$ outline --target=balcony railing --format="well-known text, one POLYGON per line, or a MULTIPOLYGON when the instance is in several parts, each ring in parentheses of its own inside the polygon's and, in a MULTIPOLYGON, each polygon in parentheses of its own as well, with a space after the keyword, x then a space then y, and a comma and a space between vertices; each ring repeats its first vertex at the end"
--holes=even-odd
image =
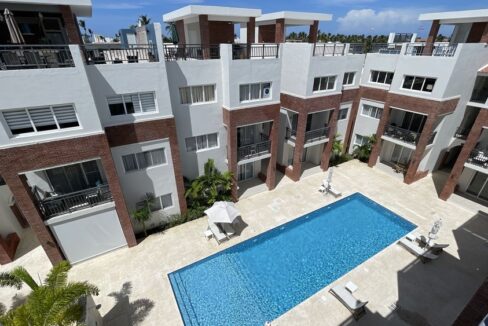
POLYGON ((405 55, 420 56, 431 56, 450 57, 454 56, 457 48, 457 44, 451 45, 446 44, 420 43, 416 43, 410 44, 410 43, 406 45, 405 51, 405 55))
POLYGON ((242 146, 238 148, 238 158, 239 162, 241 160, 248 159, 261 156, 267 154, 271 153, 270 152, 271 141, 270 140, 266 140, 261 142, 248 145, 242 146))
POLYGON ((471 153, 469 158, 468 158, 467 162, 484 168, 488 168, 488 149, 474 149, 471 153))
POLYGON ((376 43, 369 45, 365 45, 365 51, 369 53, 390 54, 400 54, 402 45, 401 44, 376 43))
POLYGON ((454 137, 460 139, 466 140, 471 128, 469 127, 464 126, 460 126, 456 131, 454 137))
POLYGON ((398 127, 396 126, 390 125, 388 126, 387 126, 385 130, 384 135, 392 138, 398 139, 404 142, 416 145, 419 139, 420 135, 420 133, 411 131, 409 130, 398 127))
POLYGON ((365 53, 365 44, 363 43, 350 43, 349 45, 349 49, 348 53, 351 54, 361 54, 365 53))
POLYGON ((83 46, 83 50, 86 58, 86 63, 90 65, 95 64, 120 64, 129 63, 152 62, 158 62, 158 57, 157 49, 154 44, 140 45, 142 44, 133 45, 129 45, 125 47, 118 45, 115 48, 113 45, 97 44, 91 44, 83 46))
POLYGON ((342 56, 345 54, 346 44, 342 43, 316 43, 314 44, 313 55, 316 56, 342 56))
POLYGON ((68 45, 0 45, 0 70, 36 69, 53 68, 74 67, 73 59, 68 45))
MULTIPOLYGON (((310 130, 305 132, 304 143, 309 143, 325 139, 327 139, 329 134, 329 127, 322 127, 324 128, 313 129, 315 130, 310 130)), ((296 138, 297 131, 289 128, 287 128, 286 133, 286 137, 287 139, 291 139, 296 138)))
POLYGON ((233 60, 244 59, 257 59, 274 58, 278 58, 279 54, 279 44, 233 44, 232 48, 232 52, 233 60))
POLYGON ((69 213, 95 206, 112 201, 112 196, 108 185, 102 185, 97 187, 86 189, 68 194, 50 197, 43 199, 39 201, 39 207, 44 216, 45 220, 55 216, 69 213))
POLYGON ((190 44, 183 44, 181 45, 164 45, 164 57, 166 61, 185 60, 193 60, 216 59, 220 59, 220 45, 212 45, 190 44))

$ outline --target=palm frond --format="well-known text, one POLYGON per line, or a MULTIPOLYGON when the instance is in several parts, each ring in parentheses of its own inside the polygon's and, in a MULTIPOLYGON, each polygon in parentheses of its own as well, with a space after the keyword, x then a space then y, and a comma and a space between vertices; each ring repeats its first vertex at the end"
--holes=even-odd
POLYGON ((37 289, 38 285, 32 277, 23 266, 19 266, 10 272, 14 277, 19 279, 26 284, 33 290, 37 289))
POLYGON ((71 266, 68 261, 61 261, 61 262, 54 266, 50 271, 45 280, 45 285, 48 287, 56 288, 57 287, 61 287, 65 285, 67 281, 68 275, 68 273, 71 268, 71 266))
POLYGON ((11 273, 6 272, 2 272, 1 274, 0 272, 0 287, 14 287, 20 290, 22 286, 22 280, 18 278, 14 275, 11 273))

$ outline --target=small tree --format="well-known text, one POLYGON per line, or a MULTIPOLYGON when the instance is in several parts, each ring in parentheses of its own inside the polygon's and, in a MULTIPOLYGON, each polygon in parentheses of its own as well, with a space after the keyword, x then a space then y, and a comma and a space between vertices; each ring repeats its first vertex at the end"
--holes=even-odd
POLYGON ((368 140, 365 144, 361 145, 355 145, 354 148, 353 153, 353 157, 358 159, 363 162, 367 162, 368 161, 373 147, 376 142, 376 135, 372 134, 374 135, 368 136, 368 140))
POLYGON ((83 313, 83 307, 79 301, 89 295, 98 295, 99 289, 95 286, 87 282, 68 282, 68 273, 71 267, 68 261, 62 261, 51 269, 43 283, 38 284, 27 271, 21 266, 16 268, 10 272, 0 273, 0 286, 10 286, 19 289, 25 284, 32 290, 25 300, 24 303, 17 307, 12 309, 5 314, 0 316, 0 323, 5 326, 28 325, 36 326, 41 325, 72 325, 81 321, 83 313))
POLYGON ((151 20, 147 15, 143 15, 139 16, 138 20, 141 26, 144 26, 150 24, 151 20))
POLYGON ((151 193, 146 193, 141 202, 141 204, 140 208, 133 212, 133 217, 136 221, 142 225, 143 229, 144 235, 147 236, 146 223, 150 218, 152 209, 151 209, 153 205, 155 200, 155 196, 151 193))
POLYGON ((80 18, 79 22, 79 26, 83 29, 84 33, 84 36, 86 36, 87 32, 86 24, 85 20, 81 20, 80 18))

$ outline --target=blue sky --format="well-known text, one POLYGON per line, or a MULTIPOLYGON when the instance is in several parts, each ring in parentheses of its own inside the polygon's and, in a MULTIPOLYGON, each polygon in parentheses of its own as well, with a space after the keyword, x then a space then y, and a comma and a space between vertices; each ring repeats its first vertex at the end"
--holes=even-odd
MULTIPOLYGON (((386 34, 392 31, 399 32, 416 32, 424 36, 428 31, 430 24, 426 22, 417 22, 418 13, 442 11, 475 9, 488 8, 488 2, 484 0, 411 0, 407 1, 401 0, 296 0, 292 1, 274 0, 219 0, 215 1, 199 0, 93 0, 93 17, 85 19, 88 27, 96 33, 111 37, 120 29, 136 23, 138 15, 147 14, 155 22, 162 22, 162 14, 190 4, 201 5, 216 5, 234 7, 259 8, 265 13, 287 10, 294 11, 325 12, 333 15, 333 20, 329 22, 322 22, 319 29, 324 32, 351 34, 386 34)), ((448 33, 450 29, 446 28, 442 32, 448 33)), ((287 33, 293 31, 298 29, 287 29, 287 33)))

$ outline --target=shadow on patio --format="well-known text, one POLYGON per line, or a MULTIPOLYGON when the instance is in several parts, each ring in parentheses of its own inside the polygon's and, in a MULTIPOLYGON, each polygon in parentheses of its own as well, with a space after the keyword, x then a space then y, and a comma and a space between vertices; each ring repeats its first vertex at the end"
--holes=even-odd
MULTIPOLYGON (((415 260, 402 270, 398 272, 397 278, 398 286, 398 302, 388 302, 381 303, 392 311, 385 317, 376 312, 367 311, 366 315, 359 320, 358 325, 414 325, 418 326, 437 325, 451 325, 456 319, 486 278, 488 269, 488 216, 480 212, 474 216, 467 222, 453 231, 458 248, 458 258, 446 252, 442 253, 438 260, 423 265, 419 260, 415 260)), ((342 325, 356 324, 352 316, 340 324, 342 325)), ((477 317, 467 316, 473 319, 470 323, 464 323, 464 325, 478 325, 481 320, 473 320, 477 317)), ((359 298, 363 300, 374 300, 371 298, 359 298)), ((488 307, 485 307, 486 313, 488 313, 488 307)), ((382 282, 378 278, 377 282, 382 282)))

